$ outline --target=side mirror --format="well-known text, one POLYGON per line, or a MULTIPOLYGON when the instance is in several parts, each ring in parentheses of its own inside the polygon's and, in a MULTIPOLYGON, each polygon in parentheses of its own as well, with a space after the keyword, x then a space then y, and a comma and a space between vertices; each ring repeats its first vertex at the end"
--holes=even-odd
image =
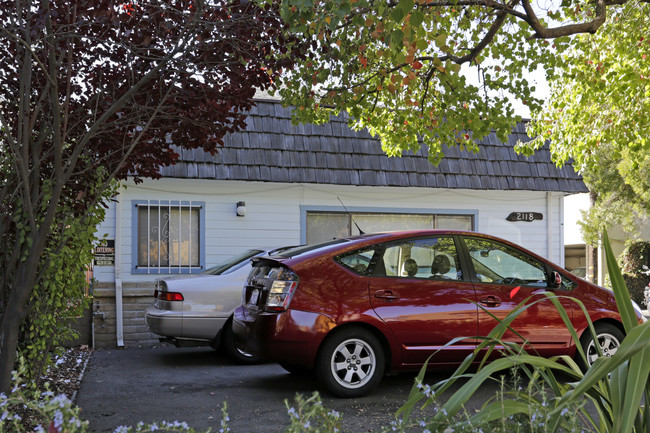
POLYGON ((551 283, 550 288, 555 289, 560 288, 562 284, 562 279, 561 274, 554 270, 552 275, 553 279, 551 283))

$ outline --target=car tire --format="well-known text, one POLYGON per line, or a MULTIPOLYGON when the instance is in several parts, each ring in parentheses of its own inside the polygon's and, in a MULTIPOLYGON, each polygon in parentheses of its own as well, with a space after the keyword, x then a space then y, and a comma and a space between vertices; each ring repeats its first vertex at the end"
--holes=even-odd
POLYGON ((248 353, 236 346, 232 329, 232 317, 224 326, 222 330, 222 341, 221 346, 226 355, 231 359, 239 364, 248 365, 256 364, 262 361, 261 357, 248 353))
POLYGON ((316 369, 317 377, 326 390, 337 396, 346 398, 363 396, 372 390, 382 380, 385 364, 385 356, 381 343, 370 331, 357 327, 344 329, 335 333, 326 339, 319 352, 316 369))
MULTIPOLYGON (((598 323, 594 325, 596 334, 603 356, 612 356, 620 346, 624 338, 623 332, 617 327, 608 323, 598 323)), ((598 357, 598 352, 596 348, 594 339, 590 330, 587 327, 580 340, 581 346, 587 358, 586 362, 582 358, 579 353, 576 353, 576 361, 585 373, 598 357)))

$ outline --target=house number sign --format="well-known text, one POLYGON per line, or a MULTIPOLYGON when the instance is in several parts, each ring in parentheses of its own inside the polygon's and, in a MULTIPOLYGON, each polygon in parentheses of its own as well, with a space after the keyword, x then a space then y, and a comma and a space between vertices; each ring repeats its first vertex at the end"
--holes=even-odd
POLYGON ((526 222, 531 222, 537 220, 543 220, 543 214, 536 212, 511 212, 506 219, 508 221, 517 222, 521 221, 526 222))

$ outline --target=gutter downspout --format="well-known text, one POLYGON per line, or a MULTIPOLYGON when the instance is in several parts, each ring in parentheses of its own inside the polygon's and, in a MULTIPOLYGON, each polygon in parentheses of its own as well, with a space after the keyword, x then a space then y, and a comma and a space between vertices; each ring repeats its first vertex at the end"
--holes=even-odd
POLYGON ((121 274, 121 251, 122 229, 122 209, 121 194, 122 186, 120 185, 117 196, 116 206, 115 229, 115 264, 114 268, 115 272, 115 305, 116 311, 116 339, 118 347, 124 347, 123 334, 123 292, 121 274))
POLYGON ((560 198, 560 209, 559 213, 560 225, 560 260, 559 262, 562 268, 565 268, 566 253, 564 248, 565 242, 565 235, 564 212, 564 201, 566 196, 562 195, 560 198))
POLYGON ((554 262, 558 262, 554 259, 553 252, 553 233, 552 214, 551 216, 552 210, 552 193, 547 191, 546 196, 546 202, 547 224, 547 242, 548 260, 554 262))

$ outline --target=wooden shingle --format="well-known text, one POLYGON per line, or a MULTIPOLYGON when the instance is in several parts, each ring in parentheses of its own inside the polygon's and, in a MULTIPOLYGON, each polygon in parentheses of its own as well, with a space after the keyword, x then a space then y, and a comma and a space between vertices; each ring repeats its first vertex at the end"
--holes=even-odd
POLYGON ((211 155, 200 150, 177 148, 180 158, 175 166, 162 168, 160 173, 166 177, 177 177, 228 180, 296 183, 317 183, 347 185, 409 187, 559 191, 574 193, 588 191, 581 179, 569 163, 558 169, 551 160, 548 145, 529 157, 514 152, 514 143, 529 141, 524 123, 516 124, 506 143, 501 143, 493 132, 478 143, 480 151, 475 154, 453 145, 442 147, 445 156, 437 167, 429 163, 426 143, 417 153, 406 152, 400 157, 389 157, 384 154, 380 142, 366 131, 355 131, 348 126, 347 116, 340 115, 323 125, 292 125, 291 120, 291 109, 282 107, 278 102, 258 101, 257 106, 250 110, 244 130, 227 135, 217 155, 211 155))

